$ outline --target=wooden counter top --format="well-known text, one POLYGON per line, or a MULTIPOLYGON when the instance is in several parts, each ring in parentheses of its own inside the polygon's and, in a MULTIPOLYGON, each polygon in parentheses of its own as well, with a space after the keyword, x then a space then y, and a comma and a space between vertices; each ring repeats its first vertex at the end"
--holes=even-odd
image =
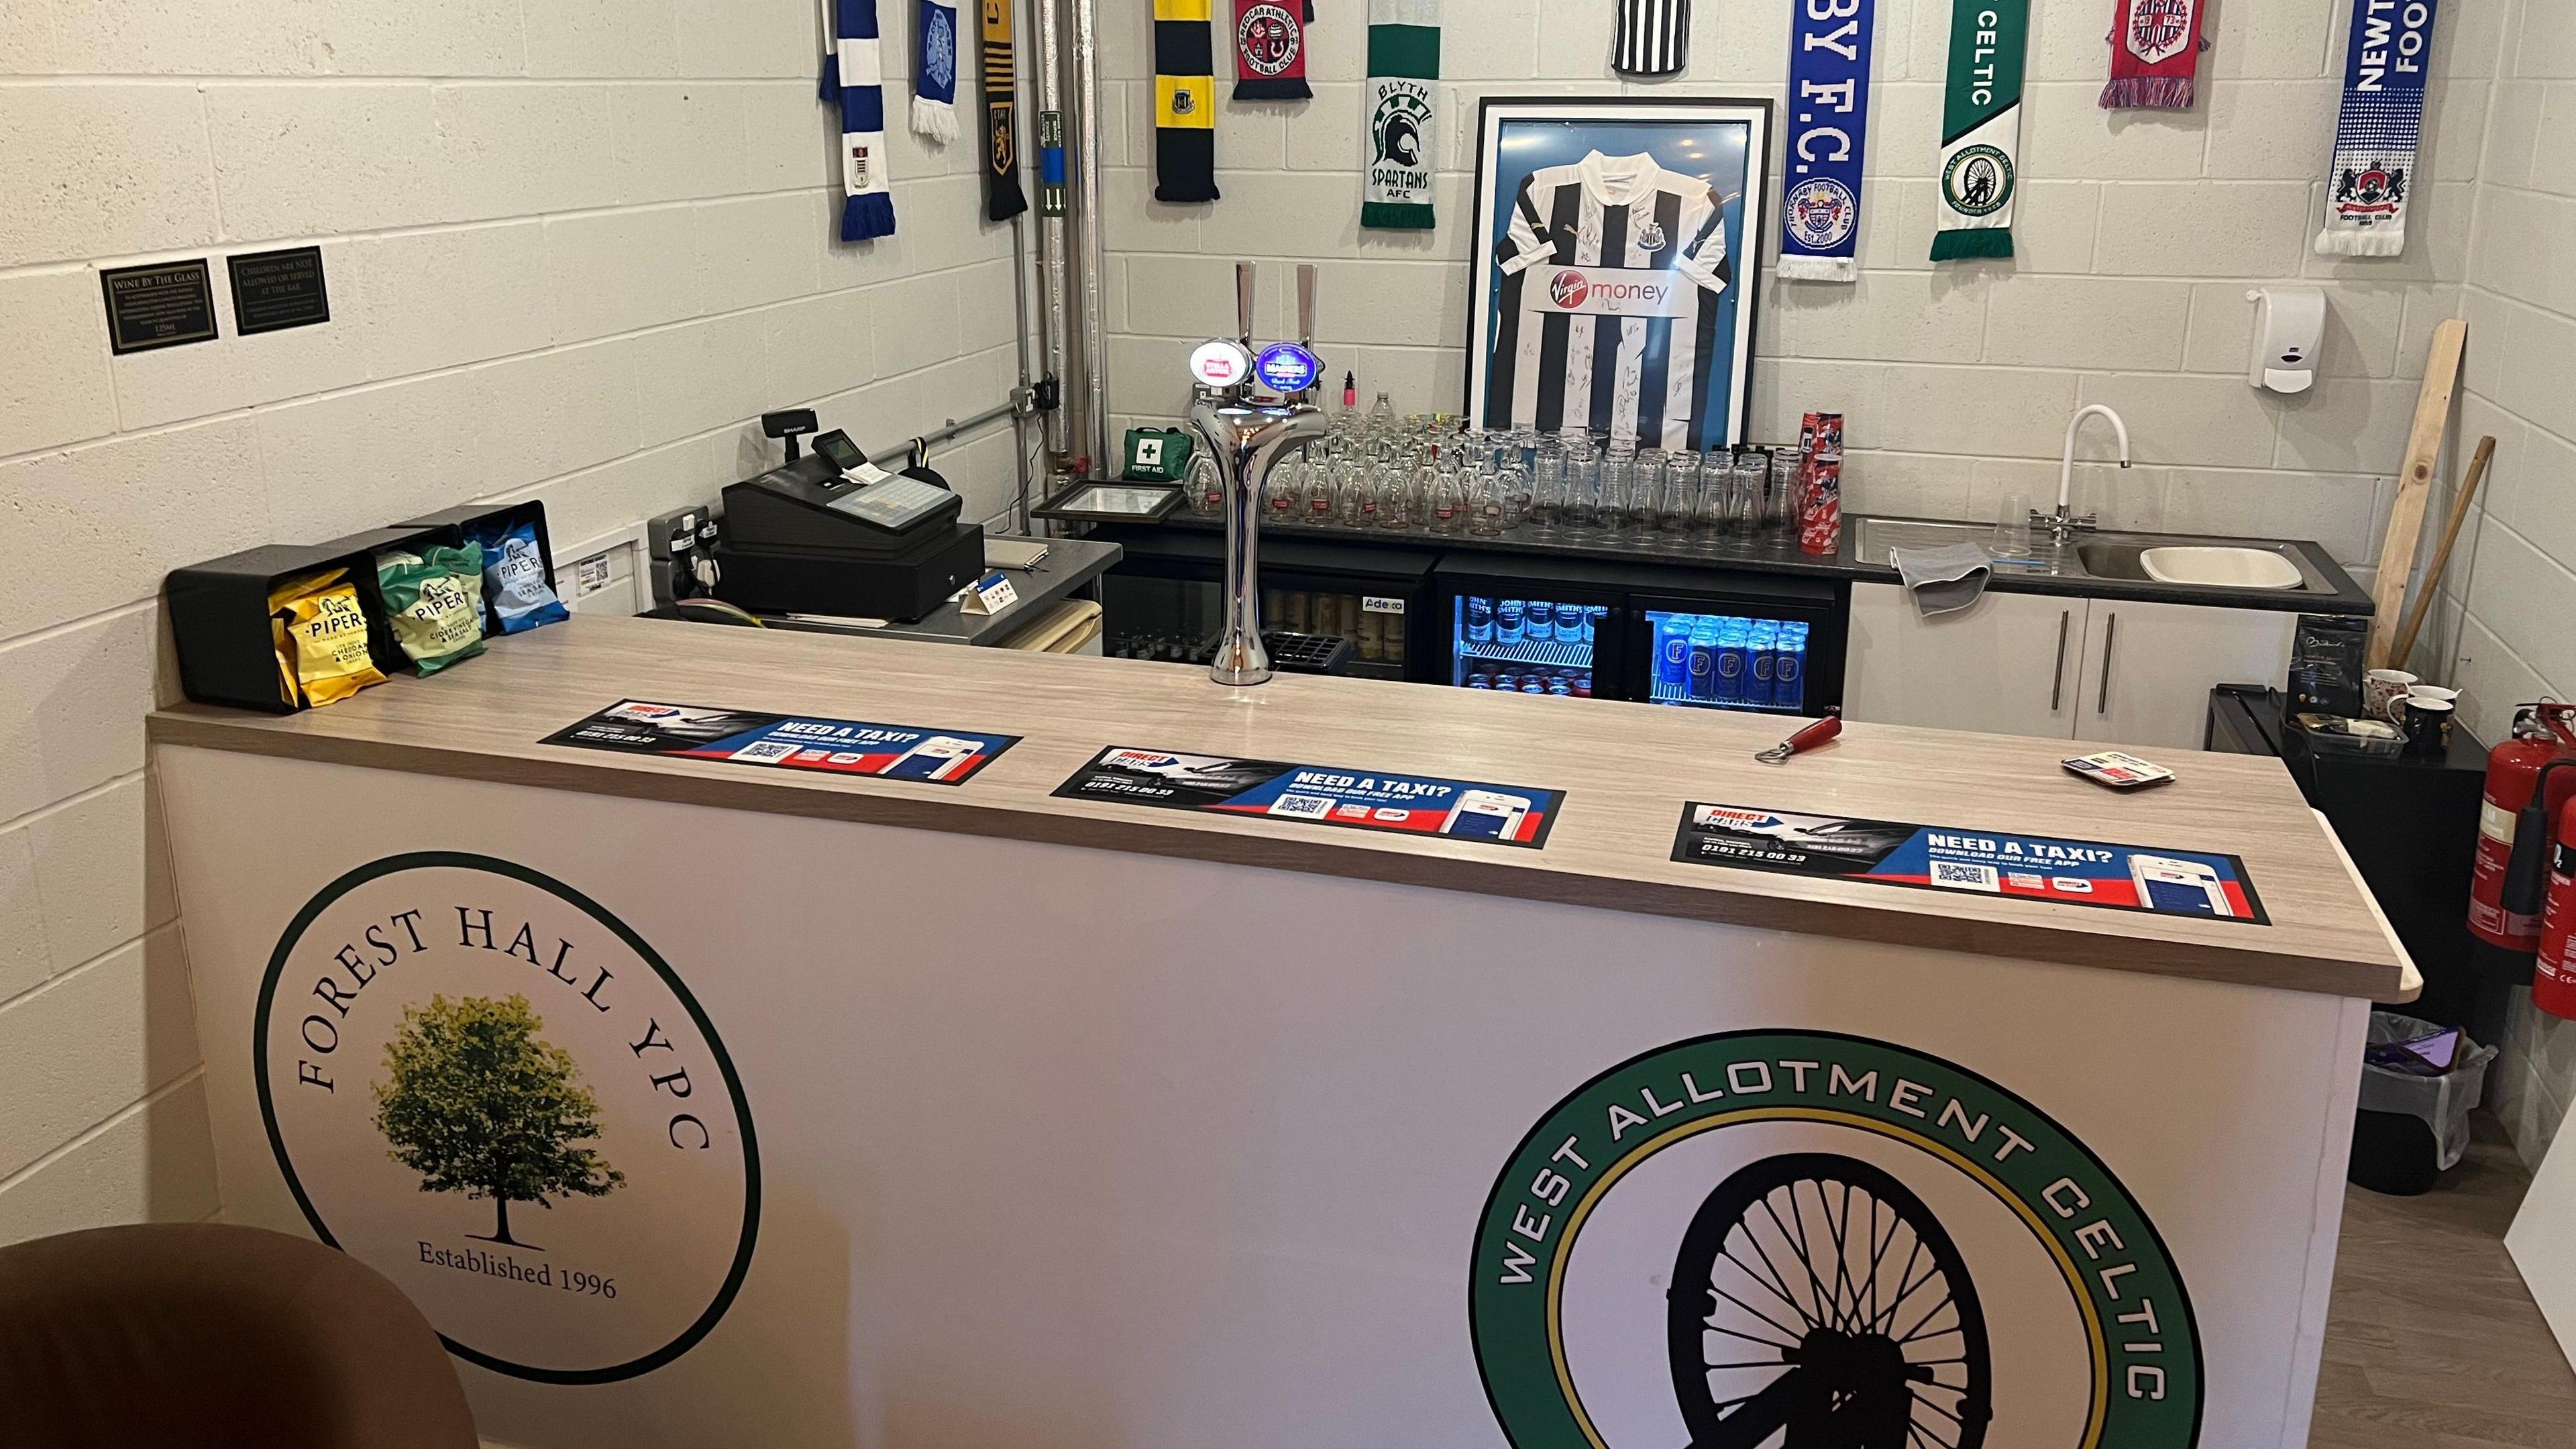
POLYGON ((189 704, 150 717, 152 741, 546 788, 1202 859, 2022 959, 2380 999, 2410 999, 2417 983, 2328 835, 2277 760, 2160 751, 2181 779, 2143 794, 2115 794, 2063 772, 2066 742, 1857 724, 1825 750, 1776 768, 1751 759, 1795 726, 1777 718, 1291 675, 1258 689, 1232 692, 1181 666, 582 616, 568 623, 493 642, 488 654, 428 680, 400 678, 325 709, 280 718, 189 704), (2241 856, 2273 922, 2268 927, 1671 863, 1682 802, 1689 800, 2241 856), (1568 797, 1543 851, 1059 799, 1049 792, 1110 744, 1558 788, 1568 797), (1026 738, 960 789, 544 746, 540 739, 624 698, 1017 735, 1026 738))

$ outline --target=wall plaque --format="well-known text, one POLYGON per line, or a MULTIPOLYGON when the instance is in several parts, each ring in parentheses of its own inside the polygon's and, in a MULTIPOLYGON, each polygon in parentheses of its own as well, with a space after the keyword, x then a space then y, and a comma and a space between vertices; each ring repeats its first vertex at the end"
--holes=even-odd
POLYGON ((207 260, 197 259, 102 270, 101 278, 114 355, 215 339, 218 332, 207 260))
POLYGON ((227 257, 238 334, 247 335, 329 322, 330 313, 322 259, 318 245, 227 257))

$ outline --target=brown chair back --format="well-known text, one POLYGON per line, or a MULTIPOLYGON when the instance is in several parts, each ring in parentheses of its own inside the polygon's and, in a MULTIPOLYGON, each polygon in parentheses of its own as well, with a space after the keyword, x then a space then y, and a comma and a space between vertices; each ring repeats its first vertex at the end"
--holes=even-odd
POLYGON ((355 1259, 319 1243, 266 1230, 211 1224, 163 1224, 86 1230, 0 1248, 0 1437, 31 1449, 478 1449, 471 1413, 444 1347, 422 1315, 389 1280, 355 1259))

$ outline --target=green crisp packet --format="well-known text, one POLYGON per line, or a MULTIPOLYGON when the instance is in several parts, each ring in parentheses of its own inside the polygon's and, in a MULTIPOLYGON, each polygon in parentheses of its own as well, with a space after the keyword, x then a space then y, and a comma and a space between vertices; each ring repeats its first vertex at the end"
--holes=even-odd
POLYGON ((482 549, 471 542, 462 549, 436 545, 421 553, 391 552, 377 556, 379 588, 399 644, 423 676, 484 652, 481 618, 482 549))

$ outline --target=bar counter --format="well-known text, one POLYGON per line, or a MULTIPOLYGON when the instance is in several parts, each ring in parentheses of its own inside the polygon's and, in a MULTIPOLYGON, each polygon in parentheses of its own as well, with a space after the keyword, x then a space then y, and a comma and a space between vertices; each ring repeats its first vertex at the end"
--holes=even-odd
POLYGON ((2338 848, 2276 761, 2183 753, 2172 785, 2116 794, 2063 771, 2066 742, 1866 726, 1782 766, 1753 760, 1796 721, 1306 676, 1232 692, 1178 666, 577 617, 426 680, 398 679, 324 710, 275 718, 186 705, 151 717, 154 765, 186 928, 227 1216, 330 1240, 396 1279, 450 1342, 489 1440, 528 1449, 664 1444, 1145 1446, 1375 1444, 1661 1449, 1844 1431, 1858 1414, 1948 1448, 2305 1444, 2369 1003, 2411 999, 2419 983, 2338 848), (1911 824, 1972 843, 2041 838, 2233 860, 2252 919, 2166 914, 1944 889, 1677 860, 1705 805, 1733 813, 1911 824), (1423 779, 1538 806, 1495 840, 1061 793, 1113 751, 1309 766, 1320 784, 1423 779), (885 726, 987 744, 951 778, 882 778, 746 749, 707 759, 543 742, 621 702, 885 726))

